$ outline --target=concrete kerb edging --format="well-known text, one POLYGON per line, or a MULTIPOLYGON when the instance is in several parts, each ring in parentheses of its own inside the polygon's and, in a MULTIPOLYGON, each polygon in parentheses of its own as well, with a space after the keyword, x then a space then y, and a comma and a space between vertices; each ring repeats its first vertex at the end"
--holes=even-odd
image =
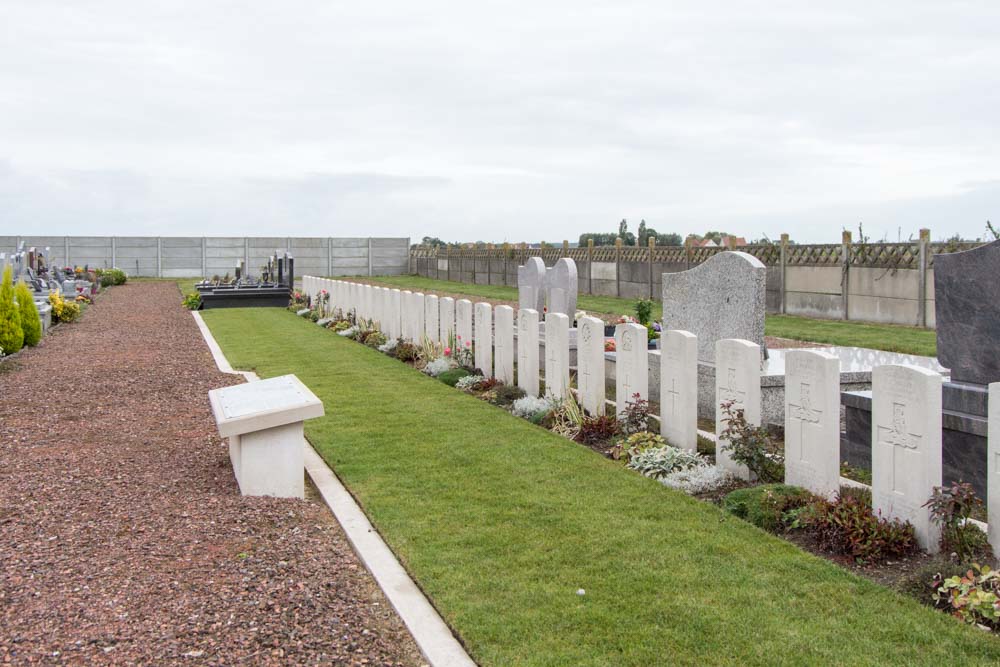
MULTIPOLYGON (((440 616, 405 570, 368 520, 363 512, 332 470, 307 441, 303 441, 305 468, 321 495, 347 536, 350 543, 410 632, 424 657, 434 667, 475 667, 476 663, 469 656, 440 616)), ((233 370, 199 313, 194 311, 193 316, 220 371, 243 376, 248 382, 260 379, 255 373, 233 370)))

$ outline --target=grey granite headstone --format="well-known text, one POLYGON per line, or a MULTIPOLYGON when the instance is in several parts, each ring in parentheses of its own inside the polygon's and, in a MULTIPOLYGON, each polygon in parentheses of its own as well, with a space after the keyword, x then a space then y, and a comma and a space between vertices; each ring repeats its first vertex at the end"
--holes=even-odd
POLYGON ((538 257, 529 257, 523 266, 518 266, 518 281, 519 309, 532 309, 542 314, 544 308, 546 277, 546 268, 542 259, 538 257))
POLYGON ((766 266, 752 255, 742 252, 728 251, 717 254, 699 266, 683 272, 662 274, 663 329, 690 331, 698 337, 698 361, 710 364, 714 362, 716 341, 726 339, 742 339, 758 344, 764 351, 764 327, 766 303, 766 266))
POLYGON ((938 358, 942 365, 950 369, 952 382, 967 382, 983 385, 1000 380, 1000 356, 995 353, 1000 341, 1000 240, 971 250, 934 256, 935 304, 938 358))
POLYGON ((548 312, 554 312, 566 314, 572 324, 576 311, 578 284, 578 275, 575 261, 569 258, 560 258, 552 268, 546 269, 546 290, 548 312))

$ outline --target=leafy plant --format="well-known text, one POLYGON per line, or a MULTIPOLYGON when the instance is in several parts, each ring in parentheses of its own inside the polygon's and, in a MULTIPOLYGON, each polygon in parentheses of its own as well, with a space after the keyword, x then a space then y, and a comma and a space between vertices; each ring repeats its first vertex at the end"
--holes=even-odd
POLYGON ((24 341, 24 334, 21 324, 21 314, 15 303, 13 280, 13 269, 11 265, 7 265, 4 270, 2 280, 0 284, 0 346, 6 354, 13 354, 22 348, 24 341))
POLYGON ((42 335, 42 326, 38 310, 31 290, 24 281, 19 281, 15 289, 15 295, 17 300, 21 326, 23 333, 23 344, 32 347, 40 342, 42 335))
POLYGON ((346 320, 339 320, 332 324, 329 328, 336 332, 341 332, 351 328, 352 326, 351 322, 345 319, 346 320))
POLYGON ((52 307, 52 316, 54 321, 63 322, 71 322, 77 319, 81 312, 80 305, 74 302, 65 300, 60 292, 54 291, 49 294, 49 302, 52 307))
POLYGON ((646 431, 636 432, 616 444, 611 453, 612 458, 616 460, 622 459, 627 463, 636 455, 650 448, 659 448, 667 446, 666 441, 659 435, 646 431))
POLYGON ((450 360, 444 357, 431 360, 424 368, 423 372, 433 377, 437 377, 442 373, 453 368, 450 360))
POLYGON ((708 465, 708 461, 699 454, 671 446, 664 446, 650 448, 636 453, 628 463, 628 467, 639 472, 643 475, 655 479, 660 479, 671 473, 683 470, 688 470, 696 467, 708 465))
POLYGON ((648 430, 649 404, 639 393, 635 393, 626 403, 625 409, 621 411, 619 418, 621 423, 620 427, 623 434, 628 435, 643 432, 648 430))
POLYGON ((783 531, 797 524, 797 514, 794 510, 804 507, 815 498, 807 491, 799 487, 781 484, 770 484, 735 490, 726 495, 723 501, 723 506, 734 515, 770 532, 783 531))
POLYGON ((526 394, 521 388, 514 385, 502 385, 497 387, 495 401, 498 405, 511 405, 517 400, 524 397, 526 394))
POLYGON ((942 581, 933 596, 936 605, 952 609, 952 615, 970 624, 979 624, 995 630, 1000 628, 1000 572, 992 570, 988 565, 979 566, 975 565, 962 576, 953 576, 942 581))
POLYGON ((932 520, 942 527, 940 544, 943 550, 955 553, 959 561, 975 556, 977 551, 982 548, 985 542, 982 531, 970 522, 973 513, 983 507, 983 503, 977 496, 971 484, 959 481, 949 486, 933 487, 931 498, 922 506, 929 508, 932 520))
POLYGON ((635 308, 636 318, 641 326, 649 327, 652 320, 652 314, 654 306, 654 302, 649 299, 641 299, 636 302, 635 308))
POLYGON ((544 417, 552 408, 551 402, 545 398, 532 396, 526 396, 514 401, 512 408, 512 413, 516 416, 524 418, 529 418, 540 414, 544 417))
POLYGON ((417 361, 419 357, 419 353, 415 345, 406 341, 404 341, 397 344, 394 351, 394 356, 399 360, 405 362, 413 362, 417 361))
POLYGON ((801 517, 802 524, 812 531, 822 547, 854 558, 860 562, 878 562, 911 554, 917 550, 914 529, 911 524, 883 518, 874 514, 870 501, 859 495, 847 495, 842 492, 833 502, 818 498, 801 517))
POLYGON ((571 391, 567 396, 557 403, 551 414, 551 430, 564 437, 574 440, 578 438, 584 416, 584 412, 571 391))
POLYGON ((483 375, 467 375, 458 379, 458 380, 454 386, 458 389, 464 391, 472 391, 478 384, 486 379, 483 375))
POLYGON ((453 388, 460 379, 471 375, 468 371, 463 368, 455 368, 444 372, 437 376, 437 379, 453 388))
POLYGON ((192 291, 184 296, 183 303, 184 307, 192 311, 200 309, 201 305, 201 298, 200 293, 196 291, 192 291))
POLYGON ((381 331, 372 331, 365 337, 364 344, 369 347, 376 349, 387 343, 387 337, 381 331))
POLYGON ((587 444, 594 444, 607 441, 620 434, 619 423, 612 415, 585 415, 580 425, 580 429, 577 439, 579 442, 587 444))
POLYGON ((104 269, 99 275, 101 287, 105 287, 121 285, 127 283, 127 275, 123 270, 116 268, 112 268, 108 269, 104 269))
POLYGON ((746 466, 761 482, 768 483, 778 482, 784 479, 784 461, 783 456, 771 439, 766 427, 752 425, 746 420, 743 408, 736 408, 734 401, 725 401, 721 405, 725 427, 720 435, 722 447, 728 452, 732 460, 746 466))
POLYGON ((666 487, 682 491, 692 495, 714 492, 733 483, 735 479, 731 474, 715 465, 704 465, 667 474, 658 480, 666 487))

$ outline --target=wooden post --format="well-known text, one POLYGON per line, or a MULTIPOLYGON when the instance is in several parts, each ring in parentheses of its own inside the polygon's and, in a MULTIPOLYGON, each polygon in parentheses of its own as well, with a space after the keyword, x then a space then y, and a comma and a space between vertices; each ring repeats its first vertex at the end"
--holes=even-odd
POLYGON ((653 257, 656 240, 652 235, 648 240, 647 248, 648 260, 648 275, 649 295, 649 299, 654 299, 654 278, 653 257))
POLYGON ((852 237, 851 232, 845 230, 842 235, 842 252, 841 256, 842 272, 842 288, 843 320, 849 320, 849 270, 851 257, 852 237))
POLYGON ((786 279, 787 257, 787 250, 789 243, 789 234, 782 233, 780 239, 780 293, 780 314, 786 314, 786 279))
POLYGON ((921 327, 927 327, 927 281, 928 277, 930 230, 926 228, 919 229, 919 259, 918 274, 919 278, 918 293, 918 316, 917 325, 921 327))
POLYGON ((587 242, 588 272, 588 294, 593 295, 593 284, 592 280, 593 264, 593 258, 594 242, 593 238, 589 238, 587 242))
POLYGON ((622 239, 620 237, 615 240, 615 259, 616 281, 616 296, 621 297, 621 274, 620 276, 622 239))

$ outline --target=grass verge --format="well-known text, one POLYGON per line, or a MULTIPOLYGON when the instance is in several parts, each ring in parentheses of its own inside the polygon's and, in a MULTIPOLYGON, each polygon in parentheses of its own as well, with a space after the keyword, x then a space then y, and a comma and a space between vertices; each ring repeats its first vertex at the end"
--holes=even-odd
MULTIPOLYGON (((767 315, 765 329, 766 335, 797 340, 845 346, 856 346, 902 353, 930 356, 936 356, 936 333, 932 330, 914 327, 835 320, 817 319, 784 315, 767 315)), ((405 289, 444 292, 501 301, 517 301, 517 288, 493 285, 474 285, 466 283, 433 279, 419 275, 364 277, 359 279, 405 289)), ((578 308, 601 315, 634 314, 635 299, 601 296, 579 295, 578 308)), ((654 320, 662 320, 662 306, 656 302, 653 313, 654 320)))
POLYGON ((583 447, 567 441, 280 309, 219 309, 202 314, 232 364, 268 377, 293 372, 325 402, 327 416, 306 423, 308 437, 353 493, 383 537, 481 665, 557 665, 996 664, 1000 659, 1000 641, 804 552, 717 509, 630 472, 583 447))

